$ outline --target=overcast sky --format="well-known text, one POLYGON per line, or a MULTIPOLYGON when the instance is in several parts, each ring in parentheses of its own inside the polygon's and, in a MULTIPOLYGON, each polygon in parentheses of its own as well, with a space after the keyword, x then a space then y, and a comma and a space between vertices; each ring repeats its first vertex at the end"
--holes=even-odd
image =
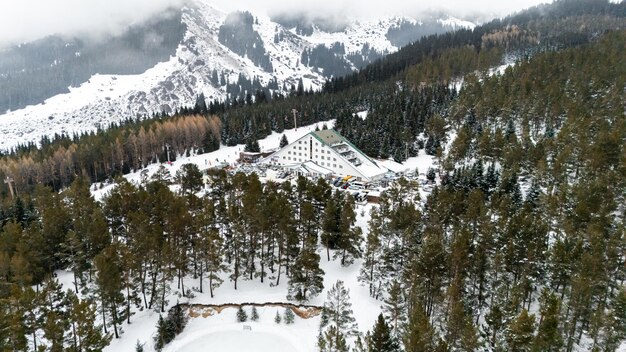
MULTIPOLYGON (((138 22, 162 12, 169 6, 178 6, 186 0, 0 0, 0 47, 43 37, 50 34, 63 34, 67 35, 84 34, 100 35, 104 33, 118 33, 132 23, 138 22)), ((552 0, 434 0, 430 1, 418 0, 326 0, 304 1, 282 0, 204 0, 223 10, 246 9, 272 14, 297 10, 311 13, 315 16, 331 14, 346 14, 353 17, 371 18, 386 15, 415 15, 427 9, 432 8, 461 16, 479 13, 486 13, 493 16, 502 16, 521 9, 552 0)))

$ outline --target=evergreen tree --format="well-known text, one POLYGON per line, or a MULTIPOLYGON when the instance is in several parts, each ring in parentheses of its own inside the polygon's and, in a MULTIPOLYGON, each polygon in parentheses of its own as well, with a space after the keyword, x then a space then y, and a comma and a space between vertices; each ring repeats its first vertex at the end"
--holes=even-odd
POLYGON ((258 312, 255 305, 254 307, 253 305, 251 313, 251 321, 255 321, 254 322, 258 321, 259 317, 258 312))
POLYGON ((328 317, 328 323, 330 327, 335 327, 340 334, 332 334, 338 339, 340 335, 357 336, 358 334, 358 330, 355 318, 354 319, 350 301, 349 289, 344 288, 343 281, 338 280, 327 293, 327 297, 324 308, 328 317))
POLYGON ((523 309, 521 313, 509 324, 509 326, 506 338, 509 350, 514 351, 530 351, 532 347, 533 337, 535 326, 535 319, 534 315, 529 315, 527 310, 523 309))
POLYGON ((203 183, 203 177, 202 173, 196 164, 189 163, 181 166, 181 167, 176 173, 176 181, 180 184, 181 188, 181 192, 184 194, 192 194, 197 192, 201 190, 203 183))
POLYGON ((436 333, 424 311, 420 303, 416 303, 410 311, 407 325, 405 330, 403 342, 405 351, 421 352, 434 351, 437 349, 437 337, 436 333))
POLYGON ((96 283, 98 287, 98 294, 101 301, 102 309, 108 311, 111 319, 110 322, 113 326, 115 339, 120 337, 118 326, 125 320, 125 311, 120 310, 124 303, 124 297, 122 293, 122 277, 121 273, 122 269, 121 259, 119 255, 117 245, 110 245, 102 253, 97 256, 94 260, 97 271, 96 283))
POLYGON ((398 281, 394 281, 389 288, 386 299, 384 300, 383 311, 390 321, 393 335, 398 336, 400 332, 400 328, 403 326, 406 319, 405 313, 406 309, 406 303, 404 298, 402 286, 398 281))
POLYGON ((431 182, 432 183, 434 183, 436 178, 436 173, 435 169, 431 168, 428 168, 426 175, 427 180, 431 182))
POLYGON ((146 344, 142 344, 138 339, 136 342, 135 348, 135 352, 144 352, 144 345, 146 344))
POLYGON ((277 310, 274 321, 276 324, 280 324, 282 319, 281 320, 281 316, 279 312, 277 310))
POLYGON ((154 344, 156 351, 160 351, 164 348, 166 344, 170 342, 175 336, 171 327, 167 320, 162 317, 160 314, 157 324, 157 331, 154 340, 155 344, 154 344))
POLYGON ((284 318, 285 324, 289 325, 294 323, 295 317, 293 310, 291 308, 287 307, 288 308, 285 308, 284 318))
POLYGON ((325 332, 321 333, 318 339, 318 347, 320 352, 348 352, 349 350, 345 335, 335 326, 331 325, 325 332))
POLYGON ((238 310, 237 311, 237 321, 240 322, 246 322, 248 318, 248 316, 246 312, 243 308, 243 306, 239 306, 238 310))
POLYGON ((85 351, 100 351, 110 343, 112 336, 103 331, 103 326, 96 323, 96 305, 87 300, 80 300, 72 291, 68 290, 67 295, 69 303, 68 312, 68 320, 71 325, 69 339, 71 347, 67 350, 74 352, 85 351))
POLYGON ((187 318, 180 304, 178 303, 170 309, 167 319, 175 335, 182 333, 187 323, 187 318))
POLYGON ((367 342, 368 346, 369 352, 399 352, 400 348, 398 343, 395 339, 391 333, 390 328, 384 318, 382 314, 379 315, 373 329, 370 337, 367 342))
POLYGON ((537 332, 533 344, 533 350, 538 351, 560 351, 563 345, 562 338, 562 334, 559 328, 559 308, 560 303, 557 297, 552 293, 546 290, 542 292, 541 303, 541 317, 537 332))
POLYGON ((293 264, 291 271, 291 275, 289 279, 288 297, 300 301, 306 301, 312 297, 317 296, 323 289, 323 279, 324 271, 319 267, 320 257, 315 251, 317 238, 313 237, 309 237, 305 241, 304 247, 297 256, 293 264))
POLYGON ((361 253, 362 231, 360 227, 354 225, 356 218, 354 198, 348 194, 344 199, 341 207, 339 225, 339 234, 336 241, 335 246, 337 250, 332 258, 335 259, 341 256, 341 266, 349 266, 357 259, 361 257, 361 253))
POLYGON ((285 134, 282 135, 279 145, 279 148, 283 148, 289 144, 288 140, 285 134))
POLYGON ((260 147, 258 142, 259 141, 253 138, 251 138, 246 142, 244 150, 246 152, 251 152, 256 153, 260 152, 260 147))

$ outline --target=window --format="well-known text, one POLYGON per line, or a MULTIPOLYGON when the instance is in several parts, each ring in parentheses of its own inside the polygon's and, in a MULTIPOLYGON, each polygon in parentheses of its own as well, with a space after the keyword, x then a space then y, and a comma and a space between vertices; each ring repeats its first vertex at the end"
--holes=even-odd
POLYGON ((338 159, 334 158, 333 157, 333 161, 336 161, 338 159))
POLYGON ((336 168, 338 166, 335 164, 333 164, 333 168, 336 168))

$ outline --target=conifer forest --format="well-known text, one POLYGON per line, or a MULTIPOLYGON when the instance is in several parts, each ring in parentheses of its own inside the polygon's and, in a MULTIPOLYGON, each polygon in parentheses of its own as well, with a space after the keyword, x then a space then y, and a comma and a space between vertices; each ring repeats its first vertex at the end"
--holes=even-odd
MULTIPOLYGON (((124 334, 146 312, 153 312, 158 322, 134 349, 164 350, 192 321, 183 305, 201 293, 209 305, 215 297, 247 289, 248 282, 278 291, 285 304, 318 306, 315 348, 319 352, 522 351, 621 351, 626 345, 626 3, 601 0, 558 0, 546 6, 532 8, 468 29, 426 36, 357 70, 342 67, 318 92, 303 86, 247 88, 223 101, 213 101, 199 93, 195 104, 173 112, 134 117, 92 132, 51 136, 0 153, 0 178, 11 182, 0 183, 0 351, 101 351, 124 334), (334 121, 334 129, 371 158, 399 163, 424 154, 433 162, 427 169, 412 170, 388 183, 374 203, 363 207, 361 200, 334 186, 332 180, 297 176, 290 182, 263 181, 259 174, 200 168, 189 162, 172 174, 164 163, 245 143, 247 151, 259 148, 258 141, 294 128, 293 109, 297 110, 298 127, 334 121), (370 297, 376 318, 364 326, 354 319, 355 293, 345 278, 324 282, 328 261, 351 271, 370 297), (113 185, 102 197, 93 197, 102 184, 113 185), (140 171, 154 163, 161 164, 151 176, 140 171), (71 276, 71 286, 60 284, 59 272, 71 276), (123 176, 130 173, 142 174, 136 183, 123 176), (424 184, 411 175, 423 173, 429 181, 424 184), (355 113, 367 110, 366 119, 355 113)), ((220 42, 252 54, 269 71, 273 66, 254 33, 238 31, 235 23, 242 20, 250 31, 255 21, 248 12, 243 19, 231 18, 220 30, 220 42)), ((271 311, 271 326, 287 327, 303 319, 298 310, 282 306, 271 311)), ((261 306, 237 307, 236 318, 242 324, 258 323, 261 306)), ((302 54, 313 61, 316 49, 302 54)), ((279 147, 293 143, 283 135, 279 147)))

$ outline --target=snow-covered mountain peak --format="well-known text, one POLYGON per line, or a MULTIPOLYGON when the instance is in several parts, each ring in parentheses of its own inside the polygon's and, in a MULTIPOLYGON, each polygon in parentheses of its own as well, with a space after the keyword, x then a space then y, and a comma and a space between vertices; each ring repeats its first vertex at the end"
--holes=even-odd
MULTIPOLYGON (((347 74, 391 52, 424 34, 467 27, 471 24, 450 17, 439 22, 437 27, 423 27, 414 20, 399 17, 370 20, 351 20, 340 30, 328 30, 314 24, 306 26, 282 24, 264 14, 228 14, 213 7, 207 1, 195 0, 180 10, 178 24, 184 26, 179 44, 168 58, 139 74, 98 74, 96 70, 90 78, 81 83, 68 82, 69 90, 33 104, 0 115, 0 149, 8 149, 21 143, 38 142, 43 135, 72 134, 106 127, 111 123, 138 116, 149 116, 156 112, 171 113, 183 106, 191 106, 201 92, 209 100, 241 99, 248 93, 253 93, 257 90, 282 91, 298 85, 301 79, 305 88, 319 89, 329 77, 347 74)), ((54 59, 60 69, 72 62, 54 59)), ((84 49, 78 59, 88 60, 84 49)), ((106 51, 90 55, 116 55, 106 51)), ((69 43, 72 51, 76 43, 69 43)))

